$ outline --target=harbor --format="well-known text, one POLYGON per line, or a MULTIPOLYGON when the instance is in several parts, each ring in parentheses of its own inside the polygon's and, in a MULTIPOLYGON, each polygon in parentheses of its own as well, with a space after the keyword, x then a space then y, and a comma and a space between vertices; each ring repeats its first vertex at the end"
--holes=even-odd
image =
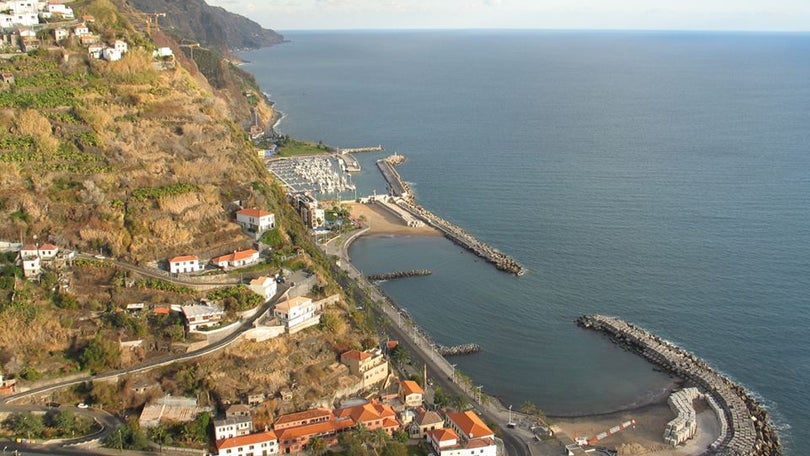
POLYGON ((401 163, 400 155, 395 155, 396 159, 387 158, 381 159, 376 162, 387 184, 389 195, 393 198, 396 205, 415 217, 422 220, 427 224, 437 229, 447 238, 491 263, 499 270, 521 276, 526 273, 526 269, 514 259, 483 242, 462 228, 449 221, 438 216, 418 204, 408 184, 404 181, 396 170, 394 163, 401 163))
POLYGON ((778 456, 782 454, 778 437, 765 409, 753 398, 747 390, 716 371, 703 360, 647 331, 615 317, 599 315, 587 315, 577 318, 576 323, 581 327, 594 330, 605 334, 616 344, 640 355, 671 374, 692 383, 704 393, 720 424, 720 434, 703 454, 708 455, 737 456, 778 456))
POLYGON ((335 195, 345 192, 354 191, 356 187, 349 172, 350 167, 346 163, 344 156, 332 155, 318 155, 275 159, 267 162, 267 169, 288 188, 290 192, 306 191, 320 195, 335 195))

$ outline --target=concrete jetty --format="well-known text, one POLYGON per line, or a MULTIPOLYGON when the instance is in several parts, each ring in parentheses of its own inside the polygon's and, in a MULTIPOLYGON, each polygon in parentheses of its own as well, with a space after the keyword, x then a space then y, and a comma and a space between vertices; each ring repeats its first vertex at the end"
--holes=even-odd
POLYGON ((442 232, 448 239, 474 253, 494 265, 497 269, 520 276, 526 274, 526 269, 515 260, 509 256, 488 245, 460 227, 434 214, 425 208, 417 204, 413 193, 408 185, 401 177, 394 167, 394 163, 388 159, 381 159, 377 161, 377 165, 387 183, 389 194, 397 205, 409 213, 442 232))
POLYGON ((674 375, 688 380, 703 392, 709 405, 716 413, 721 426, 721 434, 702 455, 737 456, 781 456, 781 449, 776 432, 764 409, 751 395, 747 390, 716 371, 704 361, 692 354, 642 329, 615 317, 596 315, 585 315, 575 320, 579 326, 604 333, 615 343, 627 349, 635 352, 674 375))
POLYGON ((376 145, 378 146, 373 146, 353 148, 337 148, 337 153, 342 154, 347 154, 367 152, 375 152, 384 151, 384 147, 381 145, 376 145))
POLYGON ((398 271, 383 273, 366 275, 368 279, 373 281, 382 280, 390 280, 394 279, 414 277, 431 275, 432 271, 428 269, 414 269, 416 270, 398 271))

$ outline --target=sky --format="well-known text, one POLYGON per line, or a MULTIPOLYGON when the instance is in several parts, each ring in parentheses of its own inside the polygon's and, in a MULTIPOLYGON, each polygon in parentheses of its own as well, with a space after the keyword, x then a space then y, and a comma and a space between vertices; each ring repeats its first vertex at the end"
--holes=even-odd
POLYGON ((250 18, 265 27, 277 30, 380 29, 471 29, 484 28, 507 29, 633 29, 656 30, 730 30, 753 31, 810 31, 810 0, 205 0, 210 4, 250 18))

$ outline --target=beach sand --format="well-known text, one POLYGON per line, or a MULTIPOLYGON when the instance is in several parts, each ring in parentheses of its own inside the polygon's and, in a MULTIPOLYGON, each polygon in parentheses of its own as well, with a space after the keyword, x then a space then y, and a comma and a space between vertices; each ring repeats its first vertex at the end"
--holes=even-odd
POLYGON ((350 211, 351 215, 355 218, 359 218, 363 215, 365 219, 364 225, 368 226, 369 230, 365 235, 406 235, 429 236, 442 236, 439 231, 429 226, 415 227, 409 227, 402 222, 399 218, 382 208, 373 204, 351 203, 344 203, 350 211))
POLYGON ((663 440, 663 434, 666 424, 676 416, 665 402, 652 404, 628 411, 596 416, 577 418, 559 418, 554 421, 554 427, 562 430, 573 438, 580 436, 592 437, 630 419, 636 420, 635 426, 611 435, 597 443, 597 446, 618 449, 618 456, 642 455, 649 456, 688 456, 702 454, 705 450, 719 435, 719 424, 713 412, 700 401, 702 406, 696 407, 698 424, 698 430, 696 436, 685 444, 676 448, 666 445, 663 440))

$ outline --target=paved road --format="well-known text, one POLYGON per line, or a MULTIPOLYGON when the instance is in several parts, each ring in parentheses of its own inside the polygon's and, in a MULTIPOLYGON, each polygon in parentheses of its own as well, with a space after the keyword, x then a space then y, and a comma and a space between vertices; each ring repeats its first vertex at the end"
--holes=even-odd
MULTIPOLYGON (((386 296, 358 270, 351 264, 347 247, 368 228, 356 232, 339 236, 320 246, 328 255, 337 255, 340 259, 341 268, 364 289, 373 301, 380 303, 379 308, 375 306, 374 310, 376 320, 384 319, 390 322, 384 329, 388 336, 399 341, 410 352, 412 360, 426 364, 429 376, 448 393, 463 397, 470 403, 475 403, 471 394, 456 383, 451 380, 453 372, 450 364, 435 351, 435 346, 414 328, 409 326, 409 319, 392 306, 386 296)), ((527 444, 504 427, 502 436, 507 456, 531 456, 532 452, 527 444)), ((492 406, 484 407, 479 405, 477 409, 484 418, 492 423, 505 423, 503 417, 492 406)))

